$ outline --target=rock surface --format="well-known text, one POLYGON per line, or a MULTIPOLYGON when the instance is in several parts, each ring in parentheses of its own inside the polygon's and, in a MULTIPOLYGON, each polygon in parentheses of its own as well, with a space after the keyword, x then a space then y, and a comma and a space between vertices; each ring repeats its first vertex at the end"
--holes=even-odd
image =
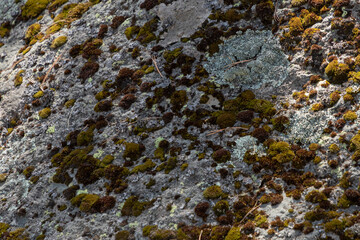
POLYGON ((218 240, 259 239, 360 239, 359 184, 360 135, 358 131, 360 65, 359 4, 352 0, 269 1, 221 0, 133 0, 0 0, 0 239, 147 239, 154 240, 185 239, 218 240))

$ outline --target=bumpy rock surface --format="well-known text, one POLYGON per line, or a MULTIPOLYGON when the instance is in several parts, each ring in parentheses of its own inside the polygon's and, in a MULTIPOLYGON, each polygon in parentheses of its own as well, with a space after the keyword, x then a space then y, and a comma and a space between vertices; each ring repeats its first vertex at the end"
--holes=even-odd
POLYGON ((360 174, 358 162, 360 158, 359 107, 360 55, 359 4, 352 0, 268 1, 262 0, 101 0, 0 0, 0 239, 113 239, 188 240, 291 239, 360 239, 360 174))

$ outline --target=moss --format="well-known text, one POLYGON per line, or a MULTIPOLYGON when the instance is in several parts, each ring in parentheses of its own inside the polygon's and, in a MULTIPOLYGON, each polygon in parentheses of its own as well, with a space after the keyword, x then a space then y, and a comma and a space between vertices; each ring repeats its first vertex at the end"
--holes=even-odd
POLYGON ((76 100, 75 99, 71 99, 67 101, 66 101, 64 105, 66 108, 70 108, 71 107, 75 104, 76 100))
POLYGON ((167 51, 169 50, 164 51, 163 56, 164 59, 169 63, 171 63, 181 54, 182 48, 177 48, 171 51, 167 51))
POLYGON ((94 135, 93 132, 94 128, 90 128, 86 131, 83 131, 78 134, 76 140, 77 146, 86 146, 90 144, 93 140, 94 135))
POLYGON ((171 157, 167 160, 164 170, 165 168, 165 173, 167 174, 171 172, 177 165, 177 157, 171 157))
POLYGON ((276 142, 272 144, 271 144, 268 151, 269 157, 272 157, 273 160, 275 160, 280 163, 284 163, 292 161, 295 157, 294 151, 290 150, 290 146, 288 143, 284 142, 276 142))
POLYGON ((304 30, 301 19, 298 17, 294 17, 290 19, 289 24, 289 30, 291 35, 295 36, 300 34, 304 30))
POLYGON ((9 233, 8 237, 5 239, 10 240, 30 240, 29 236, 28 236, 29 234, 27 233, 25 228, 18 228, 10 232, 9 233))
POLYGON ((130 236, 130 232, 126 230, 124 230, 117 232, 115 235, 115 240, 128 240, 130 236))
POLYGON ((288 118, 289 117, 283 116, 279 116, 279 117, 272 119, 271 118, 271 122, 273 125, 273 129, 278 131, 280 132, 284 132, 286 128, 287 124, 288 126, 290 122, 288 118))
POLYGON ((356 150, 360 150, 360 134, 358 134, 354 136, 350 141, 353 147, 355 147, 356 150))
POLYGON ((311 143, 309 146, 309 150, 314 151, 318 150, 320 147, 320 145, 316 143, 311 143))
POLYGON ((344 194, 338 199, 337 206, 340 208, 344 208, 342 209, 349 208, 351 204, 351 201, 347 198, 345 194, 344 194))
POLYGON ((39 91, 32 96, 35 98, 40 98, 44 95, 43 91, 39 90, 41 91, 39 91))
POLYGON ((14 81, 14 86, 16 87, 21 85, 23 81, 23 79, 22 74, 26 71, 24 70, 20 70, 16 75, 14 81))
POLYGON ((220 186, 214 185, 212 186, 211 186, 204 190, 203 195, 205 198, 210 199, 215 199, 220 197, 224 194, 220 186))
POLYGON ((185 105, 188 100, 187 95, 185 90, 178 90, 180 91, 176 91, 171 95, 170 102, 173 106, 173 110, 176 111, 180 111, 183 106, 185 105))
POLYGON ((182 164, 180 168, 182 170, 180 171, 185 171, 188 167, 188 163, 183 163, 185 164, 182 164))
POLYGON ((81 193, 83 194, 80 194, 74 197, 70 200, 70 203, 75 206, 79 207, 83 198, 88 194, 85 193, 81 193))
POLYGON ((291 2, 291 6, 294 7, 299 7, 307 3, 307 0, 292 0, 291 2))
POLYGON ((316 103, 312 105, 311 108, 312 111, 316 112, 321 110, 325 108, 324 107, 322 103, 316 103))
POLYGON ((48 107, 46 108, 45 108, 40 111, 39 112, 38 114, 40 118, 45 119, 49 117, 51 113, 51 109, 48 107))
POLYGON ((11 26, 9 22, 4 22, 6 23, 2 23, 0 26, 0 37, 5 38, 3 37, 9 36, 10 30, 11 30, 11 26))
POLYGON ((0 222, 0 237, 1 237, 3 236, 6 231, 7 233, 7 231, 10 227, 10 225, 6 223, 0 222))
POLYGON ((98 195, 94 194, 87 194, 82 198, 81 203, 79 207, 80 211, 87 212, 91 211, 90 210, 93 206, 99 199, 100 197, 98 195))
POLYGON ((156 165, 151 159, 147 159, 149 160, 146 160, 146 162, 140 165, 134 167, 131 172, 132 173, 145 172, 150 170, 154 168, 156 165))
POLYGON ((348 171, 344 173, 339 182, 339 186, 345 189, 349 188, 351 183, 350 184, 349 178, 350 180, 350 174, 348 171))
POLYGON ((108 100, 104 100, 99 102, 95 105, 94 110, 96 112, 100 112, 109 111, 111 110, 113 105, 112 102, 113 101, 108 100))
POLYGON ((152 202, 142 202, 138 201, 138 197, 136 196, 130 196, 125 202, 121 211, 122 216, 139 216, 144 210, 152 205, 152 202))
POLYGON ((126 29, 124 33, 128 40, 132 39, 133 37, 134 36, 138 34, 140 30, 140 27, 138 26, 131 26, 127 28, 126 29))
POLYGON ((155 225, 148 225, 144 227, 143 228, 142 232, 144 237, 148 237, 149 236, 151 232, 155 231, 159 228, 155 225))
POLYGON ((32 173, 35 169, 35 167, 33 166, 29 166, 25 169, 24 169, 22 173, 27 179, 31 177, 32 173))
POLYGON ((349 66, 347 64, 343 63, 338 63, 338 60, 333 60, 333 61, 329 63, 325 69, 325 72, 326 74, 329 78, 329 82, 335 84, 340 84, 346 82, 348 78, 348 74, 350 70, 349 66))
POLYGON ((49 35, 57 32, 62 28, 63 24, 57 23, 53 24, 46 30, 46 35, 49 35))
POLYGON ((274 4, 271 0, 266 0, 268 1, 262 1, 256 5, 256 13, 257 17, 259 17, 263 24, 268 25, 266 24, 271 24, 273 19, 273 14, 275 9, 274 4))
POLYGON ((318 191, 318 190, 314 190, 310 192, 305 196, 305 200, 309 202, 316 203, 317 203, 327 200, 327 198, 325 194, 321 192, 318 191))
POLYGON ((5 45, 4 44, 3 42, 0 42, 0 48, 5 45))
POLYGON ((141 156, 141 152, 144 150, 142 145, 135 143, 125 143, 125 150, 123 154, 123 158, 125 159, 129 158, 134 161, 135 160, 136 160, 141 156))
POLYGON ((137 40, 143 44, 146 44, 151 42, 157 39, 156 35, 153 32, 157 30, 157 27, 159 19, 156 17, 152 19, 144 24, 144 26, 140 28, 138 33, 136 39, 137 40))
POLYGON ((357 114, 353 111, 350 110, 346 112, 343 116, 344 120, 349 121, 353 121, 357 119, 357 114))
POLYGON ((228 233, 225 238, 225 240, 241 240, 243 236, 242 237, 241 231, 241 227, 239 227, 233 226, 228 233))
POLYGON ((231 159, 231 153, 227 150, 223 148, 222 148, 218 150, 213 153, 212 156, 214 160, 215 161, 219 163, 224 163, 231 159))
POLYGON ((338 219, 334 219, 329 222, 325 223, 324 228, 326 232, 334 232, 338 234, 342 233, 345 227, 345 222, 342 221, 338 219))
POLYGON ((64 45, 67 41, 67 36, 60 36, 56 38, 55 38, 52 43, 51 46, 51 48, 55 49, 60 47, 64 45))
POLYGON ((105 165, 111 164, 113 162, 114 158, 114 156, 110 155, 106 155, 102 160, 102 164, 105 165))
POLYGON ((102 91, 101 91, 95 95, 96 100, 100 101, 108 97, 109 95, 110 97, 110 93, 108 91, 104 90, 102 91))
POLYGON ((54 0, 56 1, 52 1, 48 8, 49 12, 53 12, 55 11, 61 6, 67 2, 69 1, 67 0, 54 0))
POLYGON ((40 31, 41 27, 42 26, 38 23, 33 23, 35 24, 30 25, 27 30, 25 34, 25 37, 24 38, 28 44, 40 31))
POLYGON ((340 95, 340 91, 335 91, 331 93, 330 96, 330 105, 332 106, 336 104, 341 97, 340 95))
POLYGON ((220 126, 219 127, 223 129, 224 128, 230 127, 234 126, 234 125, 236 121, 236 115, 234 113, 230 112, 223 112, 218 116, 216 120, 216 124, 220 126))
POLYGON ((305 28, 315 24, 316 23, 322 21, 322 18, 314 13, 315 12, 309 12, 308 10, 304 9, 301 11, 302 23, 303 27, 305 28))
POLYGON ((27 2, 21 8, 21 14, 24 19, 35 18, 40 15, 45 8, 46 8, 50 1, 51 0, 27 0, 27 2))
POLYGON ((332 153, 337 153, 341 150, 340 149, 336 144, 331 144, 329 147, 329 151, 332 153))
POLYGON ((221 200, 217 202, 213 208, 213 210, 216 216, 220 216, 225 214, 229 209, 229 205, 228 201, 224 200, 221 200))

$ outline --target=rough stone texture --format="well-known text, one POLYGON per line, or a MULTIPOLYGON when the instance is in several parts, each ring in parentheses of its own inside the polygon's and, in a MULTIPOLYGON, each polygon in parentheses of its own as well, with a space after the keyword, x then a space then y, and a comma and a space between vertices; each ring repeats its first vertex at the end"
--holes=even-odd
POLYGON ((21 8, 27 1, 0 0, 0 26, 8 21, 11 26, 9 35, 0 38, 0 239, 15 239, 17 228, 24 232, 17 239, 123 239, 182 239, 219 239, 234 240, 234 235, 247 239, 359 239, 359 201, 349 202, 344 196, 359 196, 359 94, 360 69, 359 43, 359 4, 352 0, 331 2, 309 1, 298 7, 292 7, 292 1, 274 2, 280 22, 264 20, 273 18, 271 1, 205 0, 126 1, 122 0, 96 1, 70 0, 55 11, 53 19, 47 8, 38 19, 21 20, 21 8), (334 58, 349 65, 348 82, 330 85, 324 70, 334 58), (88 10, 60 23, 65 25, 59 31, 46 35, 48 29, 67 4, 87 6, 88 10), (27 30, 34 23, 41 24, 41 32, 31 44, 23 39, 27 30), (289 33, 289 20, 295 16, 301 18, 304 32, 289 33), (222 189, 217 199, 207 199, 202 192, 215 184, 222 189), (58 49, 50 49, 51 44, 58 36, 67 36, 68 41, 58 49), (205 201, 211 207, 201 217, 195 214, 194 208, 205 201), (252 133, 260 128, 270 136, 262 143, 258 142, 252 133), (87 71, 89 78, 79 76, 85 63, 100 68, 87 71), (344 121, 344 114, 350 110, 357 114, 357 119, 344 121), (51 108, 51 114, 45 119, 39 118, 39 111, 51 108), (232 155, 215 162, 214 152, 232 155), (143 236, 143 227, 156 224, 148 236, 143 236), (255 58, 254 60, 228 68, 229 63, 255 58), (108 25, 108 31, 96 39, 102 25, 108 25), (246 111, 250 114, 244 123, 238 115, 246 111), (113 19, 123 19, 117 28, 112 28, 113 19), (320 201, 308 200, 318 190, 320 201), (229 210, 216 209, 227 201, 229 210), (81 194, 90 194, 86 202, 81 202, 81 194), (338 29, 331 25, 334 19, 341 23, 338 29), (15 78, 22 79, 22 85, 14 86, 15 78), (337 153, 328 148, 334 144, 340 149, 337 153), (313 22, 311 13, 322 17, 313 22), (38 98, 33 96, 41 90, 44 95, 38 98), (220 50, 211 56, 209 48, 220 50), (313 106, 320 103, 322 108, 315 110, 313 106), (79 54, 71 54, 77 46, 79 54), (335 218, 347 223, 332 222, 335 218), (100 103, 110 103, 102 108, 100 103), (253 157, 245 160, 246 154, 253 157))

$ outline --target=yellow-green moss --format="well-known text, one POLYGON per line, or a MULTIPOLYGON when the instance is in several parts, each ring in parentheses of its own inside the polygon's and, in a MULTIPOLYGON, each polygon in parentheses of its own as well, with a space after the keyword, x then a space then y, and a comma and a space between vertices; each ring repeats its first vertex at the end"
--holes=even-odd
POLYGON ((29 42, 40 32, 41 26, 39 23, 35 23, 31 25, 30 25, 27 30, 25 34, 25 40, 27 40, 29 42))
POLYGON ((290 149, 290 145, 288 143, 279 141, 281 142, 276 142, 270 145, 268 152, 269 156, 270 157, 280 163, 284 163, 292 161, 295 157, 295 156, 294 152, 290 149))
POLYGON ((139 216, 144 210, 150 206, 151 206, 152 202, 142 202, 138 201, 138 197, 136 196, 130 196, 125 202, 121 211, 122 216, 139 216))
POLYGON ((94 194, 87 194, 82 198, 81 203, 79 207, 80 211, 86 212, 90 211, 90 210, 94 204, 98 201, 100 197, 98 195, 94 194))
POLYGON ((9 35, 10 31, 10 25, 5 23, 4 23, 0 25, 0 37, 4 38, 4 37, 9 35))
POLYGON ((289 30, 291 35, 296 35, 300 34, 304 30, 301 19, 298 17, 294 17, 290 19, 289 24, 289 30))
POLYGON ((54 2, 53 0, 51 4, 50 4, 48 8, 50 12, 52 12, 57 11, 55 10, 59 8, 59 7, 69 1, 67 0, 55 0, 54 2))
POLYGON ((230 230, 225 238, 225 240, 240 240, 242 239, 241 228, 242 227, 239 227, 233 226, 230 230))
POLYGON ((115 160, 114 156, 110 155, 107 155, 103 158, 102 163, 105 165, 107 165, 113 162, 114 158, 115 160))
POLYGON ((140 27, 138 26, 131 26, 127 28, 126 28, 124 33, 128 40, 130 40, 133 36, 138 34, 140 30, 140 27))
POLYGON ((291 6, 294 7, 298 7, 303 5, 308 2, 306 1, 308 0, 292 0, 291 2, 291 6))
POLYGON ((345 227, 345 222, 342 221, 338 219, 334 219, 329 222, 325 223, 324 228, 326 232, 329 232, 342 233, 345 227))
POLYGON ((333 60, 333 61, 329 63, 325 69, 325 72, 326 74, 329 78, 329 82, 332 83, 336 84, 340 84, 347 81, 348 77, 348 72, 349 74, 350 69, 348 65, 344 63, 338 63, 338 61, 337 60, 333 60))
POLYGON ((214 185, 212 186, 211 186, 204 190, 203 195, 205 198, 210 199, 215 199, 220 197, 224 194, 220 186, 214 185))
POLYGON ((40 118, 44 119, 49 117, 51 113, 51 109, 48 107, 46 108, 45 108, 40 111, 39 112, 38 114, 40 118))
POLYGON ((357 119, 357 114, 353 111, 350 110, 346 112, 343 116, 344 120, 349 121, 353 121, 357 119))
POLYGON ((141 153, 140 149, 140 145, 136 143, 125 143, 125 150, 123 154, 123 157, 124 159, 129 158, 132 160, 136 160, 140 157, 141 153))
POLYGON ((70 108, 71 107, 75 104, 76 100, 75 99, 71 99, 67 101, 66 101, 64 105, 66 108, 70 108))
POLYGON ((6 223, 0 222, 0 237, 2 237, 5 232, 10 228, 10 225, 6 223))
POLYGON ((154 168, 156 165, 151 159, 147 159, 145 163, 141 164, 142 165, 135 166, 131 172, 131 173, 135 173, 148 171, 154 168))
POLYGON ((88 145, 92 142, 94 134, 93 133, 94 128, 90 128, 86 131, 83 131, 78 134, 77 137, 77 145, 80 146, 84 146, 88 145))
POLYGON ((213 208, 213 210, 216 216, 220 216, 225 214, 229 209, 229 205, 228 201, 224 200, 221 200, 217 202, 213 208))
POLYGON ((40 98, 44 95, 43 91, 39 90, 41 91, 39 91, 32 96, 35 98, 40 98))
POLYGON ((329 147, 329 151, 332 153, 337 153, 341 150, 340 149, 337 145, 338 144, 333 143, 335 144, 331 144, 329 147))
POLYGON ((51 45, 51 48, 55 49, 60 47, 64 45, 67 41, 67 36, 60 36, 55 39, 53 41, 51 45))
POLYGON ((335 105, 341 97, 340 95, 340 91, 335 91, 331 93, 330 96, 330 105, 335 105))
POLYGON ((22 74, 26 71, 24 70, 20 70, 16 75, 14 81, 14 86, 16 87, 21 85, 23 81, 23 79, 22 74))
POLYGON ((22 10, 21 14, 24 19, 35 18, 40 15, 45 8, 46 8, 50 1, 51 0, 29 0, 22 6, 21 10, 22 10))
POLYGON ((314 203, 318 203, 322 201, 327 200, 327 198, 325 194, 321 192, 318 191, 318 190, 314 190, 310 192, 305 196, 305 199, 306 201, 314 203))
POLYGON ((234 125, 236 121, 236 115, 234 113, 230 112, 223 112, 217 117, 216 122, 219 127, 223 129, 224 128, 230 127, 234 126, 234 125))
POLYGON ((311 110, 315 112, 319 111, 323 109, 324 109, 324 107, 322 103, 316 103, 312 105, 311 110))

